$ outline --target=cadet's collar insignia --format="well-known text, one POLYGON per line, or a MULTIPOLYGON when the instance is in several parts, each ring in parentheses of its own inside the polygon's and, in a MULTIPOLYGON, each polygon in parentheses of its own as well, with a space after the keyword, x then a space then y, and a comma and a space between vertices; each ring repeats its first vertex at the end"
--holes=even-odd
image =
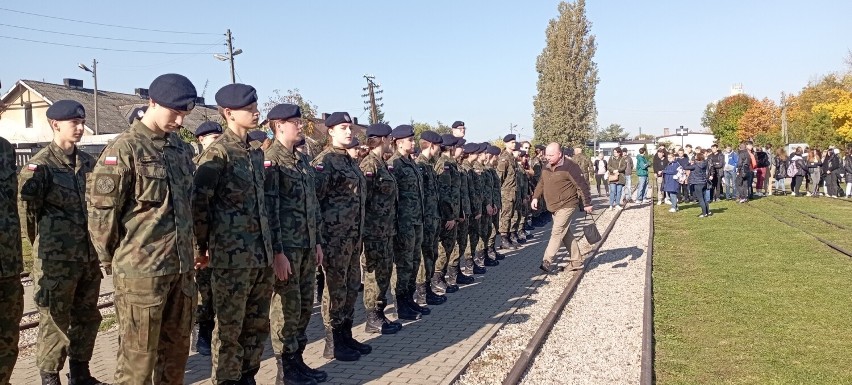
POLYGON ((322 163, 320 163, 315 165, 315 169, 318 171, 323 171, 324 169, 324 167, 322 163))
POLYGON ((264 168, 268 168, 272 166, 272 161, 268 160, 265 160, 264 163, 264 168))
POLYGON ((95 188, 97 193, 102 194, 108 194, 114 191, 116 184, 115 180, 109 176, 98 176, 95 181, 95 188))
POLYGON ((36 164, 28 164, 27 167, 28 170, 31 171, 36 171, 38 169, 38 165, 36 164))
POLYGON ((117 157, 115 156, 106 156, 104 159, 103 164, 106 165, 117 165, 117 157))
POLYGON ((374 175, 375 174, 371 171, 367 171, 366 173, 365 171, 365 176, 369 177, 373 177, 374 175))

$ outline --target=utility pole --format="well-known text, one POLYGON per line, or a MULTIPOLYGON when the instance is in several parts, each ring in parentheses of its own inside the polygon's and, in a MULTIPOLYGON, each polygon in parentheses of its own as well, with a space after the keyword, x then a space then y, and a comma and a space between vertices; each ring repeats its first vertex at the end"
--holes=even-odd
POLYGON ((378 108, 383 106, 383 104, 376 104, 383 99, 375 96, 384 92, 380 89, 381 85, 375 82, 375 76, 366 74, 363 76, 367 81, 367 87, 361 88, 368 93, 361 96, 369 99, 364 102, 367 106, 363 108, 370 111, 371 124, 379 123, 378 108))
POLYGON ((234 84, 235 82, 234 56, 232 36, 230 29, 227 29, 226 33, 228 53, 228 58, 230 66, 230 73, 231 83, 234 84))
POLYGON ((514 124, 510 122, 509 125, 509 132, 510 134, 514 134, 514 130, 517 126, 517 124, 514 124))
POLYGON ((97 74, 97 68, 96 70, 97 63, 96 59, 93 59, 92 66, 93 67, 89 68, 83 64, 78 64, 78 67, 88 72, 92 73, 93 78, 94 82, 93 94, 94 100, 94 135, 99 135, 98 118, 98 97, 97 74))

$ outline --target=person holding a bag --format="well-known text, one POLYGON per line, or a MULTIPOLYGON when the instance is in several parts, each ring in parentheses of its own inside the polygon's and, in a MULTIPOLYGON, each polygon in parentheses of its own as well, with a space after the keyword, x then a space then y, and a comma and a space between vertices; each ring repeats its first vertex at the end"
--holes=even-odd
POLYGON ((546 248, 540 268, 546 273, 550 273, 556 254, 561 246, 565 246, 570 252, 570 269, 575 270, 582 268, 583 263, 578 241, 583 234, 580 225, 580 221, 584 215, 592 213, 593 207, 591 202, 590 187, 588 182, 579 166, 568 157, 563 155, 559 143, 552 142, 546 147, 545 156, 547 163, 542 169, 542 174, 533 194, 531 204, 532 209, 537 209, 540 198, 544 197, 548 209, 553 215, 553 222, 550 239, 546 248))
POLYGON ((623 209, 620 203, 623 190, 626 183, 626 179, 625 175, 627 170, 628 165, 623 156, 623 151, 619 148, 615 148, 613 155, 610 159, 608 166, 608 181, 610 186, 609 190, 610 194, 609 205, 611 210, 616 209, 623 209))

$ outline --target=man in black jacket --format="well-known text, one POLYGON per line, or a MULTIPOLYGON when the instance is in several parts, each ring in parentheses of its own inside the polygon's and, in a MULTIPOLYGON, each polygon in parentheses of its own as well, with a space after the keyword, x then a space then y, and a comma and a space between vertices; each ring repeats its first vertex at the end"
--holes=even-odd
POLYGON ((725 163, 725 157, 719 149, 718 144, 713 144, 711 147, 712 152, 708 158, 709 162, 708 173, 708 177, 712 177, 710 184, 710 192, 712 201, 718 201, 722 193, 723 168, 725 163))
MULTIPOLYGON (((680 184, 681 192, 679 198, 679 202, 689 202, 693 200, 690 188, 688 183, 686 183, 684 178, 684 182, 680 184)), ((689 165, 690 159, 690 155, 685 153, 684 148, 677 149, 677 155, 675 161, 679 163, 682 168, 684 168, 689 165)), ((690 171, 686 171, 688 177, 690 171)), ((691 152, 691 146, 689 146, 690 150, 691 152)))
POLYGON ((757 165, 756 158, 753 152, 753 143, 750 141, 745 141, 740 144, 738 155, 739 158, 737 166, 738 189, 739 203, 746 203, 752 196, 752 183, 754 175, 754 170, 757 165))
POLYGON ((652 162, 653 168, 656 178, 656 182, 658 190, 658 205, 662 205, 665 196, 664 185, 663 171, 668 164, 666 149, 661 146, 657 151, 657 153, 652 162))
POLYGON ((838 196, 838 171, 841 166, 839 157, 832 146, 826 151, 827 155, 823 163, 823 181, 824 179, 828 197, 835 198, 838 196))

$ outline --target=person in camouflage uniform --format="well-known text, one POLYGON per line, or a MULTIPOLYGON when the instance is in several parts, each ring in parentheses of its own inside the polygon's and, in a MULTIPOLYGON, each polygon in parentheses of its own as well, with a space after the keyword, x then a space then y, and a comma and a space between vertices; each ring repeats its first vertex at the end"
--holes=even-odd
POLYGON ((83 106, 73 100, 59 100, 47 109, 46 116, 55 136, 52 141, 29 160, 29 164, 23 168, 19 176, 20 196, 26 234, 32 244, 35 260, 33 272, 34 298, 39 314, 39 334, 36 344, 36 362, 43 384, 60 384, 59 372, 69 357, 69 384, 101 384, 89 374, 89 364, 102 317, 97 306, 102 275, 97 257, 88 233, 86 202, 86 181, 94 166, 95 159, 75 146, 83 136, 86 115, 83 106))
MULTIPOLYGON (((196 310, 195 316, 198 327, 198 338, 196 342, 196 350, 200 355, 209 356, 211 353, 212 332, 215 325, 215 309, 214 311, 212 288, 210 284, 211 274, 211 268, 199 269, 196 273, 196 283, 198 288, 199 300, 196 310)), ((198 126, 195 133, 197 140, 202 147, 202 151, 208 147, 222 134, 223 130, 220 124, 212 121, 207 121, 198 126)), ((197 163, 201 153, 193 159, 193 163, 197 163)))
POLYGON ((457 227, 462 215, 461 209, 460 172, 453 156, 455 152, 454 146, 458 143, 458 139, 450 134, 442 134, 441 153, 435 163, 435 169, 437 177, 439 197, 440 227, 439 239, 442 250, 438 253, 432 283, 438 294, 451 293, 457 292, 459 288, 456 284, 456 278, 458 274, 458 265, 452 265, 451 261, 458 261, 457 232, 457 227), (445 280, 445 273, 449 279, 445 280))
POLYGON ((593 173, 593 168, 592 163, 588 156, 583 153, 583 149, 580 145, 573 148, 573 155, 572 160, 579 166, 583 176, 585 177, 587 181, 590 180, 593 173))
POLYGON ((512 240, 510 236, 517 213, 518 195, 518 175, 517 164, 513 152, 516 146, 516 136, 512 134, 504 136, 504 148, 498 158, 496 169, 499 178, 501 182, 501 196, 502 206, 498 230, 501 240, 501 248, 517 249, 517 243, 512 240))
POLYGON ((518 180, 518 203, 516 206, 517 212, 516 219, 513 225, 513 237, 520 243, 526 243, 527 237, 525 228, 530 209, 529 206, 530 187, 529 180, 531 172, 528 163, 528 154, 521 149, 512 154, 517 158, 518 180))
MULTIPOLYGON (((529 164, 533 174, 530 180, 531 190, 535 190, 534 189, 541 177, 543 164, 547 162, 543 158, 544 145, 537 145, 532 148, 534 148, 534 154, 530 158, 529 164)), ((541 216, 544 211, 543 205, 541 203, 536 210, 532 210, 532 226, 543 226, 544 224, 541 216)))
POLYGON ((467 171, 461 166, 464 159, 464 146, 467 144, 465 139, 456 136, 457 142, 454 152, 454 158, 459 171, 460 191, 460 208, 461 216, 456 226, 457 232, 457 251, 453 258, 449 260, 449 266, 457 266, 457 274, 454 278, 455 284, 465 285, 474 283, 474 278, 465 274, 462 269, 468 261, 467 255, 466 255, 469 237, 470 225, 473 213, 470 197, 470 179, 467 171), (461 262, 464 257, 464 264, 461 262))
POLYGON ((281 244, 279 215, 269 215, 264 196, 278 194, 277 190, 265 191, 264 155, 258 142, 250 144, 247 133, 250 128, 256 127, 259 119, 256 90, 250 86, 236 83, 222 87, 215 95, 220 112, 228 127, 220 137, 199 155, 192 199, 192 213, 196 258, 207 260, 211 271, 211 283, 214 307, 216 311, 212 345, 212 379, 214 383, 251 383, 259 369, 265 342, 270 333, 269 312, 275 276, 284 281, 290 277, 291 268, 281 244))
POLYGON ((23 268, 21 236, 21 229, 17 204, 18 185, 16 176, 15 151, 11 144, 5 139, 0 136, 0 300, 3 304, 4 309, 0 313, 0 385, 9 384, 12 372, 18 357, 19 327, 24 308, 23 289, 20 278, 23 268))
POLYGON ((308 340, 306 331, 312 313, 317 266, 322 264, 322 222, 314 184, 313 169, 309 164, 307 156, 295 150, 302 133, 302 115, 299 107, 292 104, 280 104, 273 107, 267 115, 269 126, 274 131, 275 140, 265 152, 265 163, 266 205, 270 216, 277 216, 280 226, 280 238, 274 242, 280 242, 283 252, 290 262, 292 273, 287 280, 277 279, 274 286, 270 316, 273 337, 272 343, 278 369, 276 384, 310 384, 327 381, 327 373, 311 368, 305 364, 303 356, 308 340))
POLYGON ((493 260, 494 263, 499 263, 498 261, 504 259, 503 255, 497 252, 496 247, 496 240, 498 233, 499 223, 502 204, 501 187, 501 181, 497 173, 496 168, 498 156, 500 155, 501 151, 498 147, 489 145, 486 150, 487 154, 485 165, 485 172, 490 175, 490 186, 486 187, 491 196, 494 207, 493 214, 489 219, 484 233, 486 260, 493 260))
POLYGON ((479 188, 478 192, 481 196, 482 202, 481 210, 482 214, 478 226, 478 232, 475 234, 471 233, 471 239, 472 249, 475 253, 475 261, 481 266, 496 266, 500 263, 492 258, 487 258, 489 253, 487 249, 490 227, 493 217, 496 213, 496 209, 494 205, 494 197, 492 193, 493 177, 487 170, 487 164, 489 156, 487 152, 489 145, 488 143, 480 143, 477 156, 473 163, 473 169, 479 179, 479 188))
POLYGON ((397 207, 397 233, 393 241, 394 261, 396 274, 395 293, 398 313, 427 315, 431 313, 431 309, 419 305, 414 299, 416 288, 416 276, 421 266, 421 253, 423 238, 424 204, 423 176, 412 158, 414 150, 414 128, 409 125, 399 125, 391 133, 395 150, 388 163, 388 167, 397 182, 399 199, 397 207))
POLYGON ((472 270, 473 274, 484 274, 487 270, 476 263, 476 250, 480 230, 479 224, 485 212, 483 209, 482 182, 480 175, 475 168, 476 162, 480 149, 480 145, 476 143, 469 143, 464 146, 461 166, 462 172, 466 174, 468 193, 468 197, 471 213, 468 217, 467 223, 468 229, 467 239, 459 244, 460 254, 465 258, 465 266, 470 266, 472 270), (470 252, 468 253, 465 245, 469 245, 470 252))
MULTIPOLYGON (((367 317, 365 329, 368 333, 394 334, 403 327, 400 323, 388 320, 384 312, 387 302, 386 294, 389 288, 393 267, 393 238, 396 234, 397 196, 398 189, 396 181, 382 156, 389 150, 391 128, 385 124, 371 124, 366 130, 367 142, 371 152, 358 164, 366 179, 366 206, 363 237, 364 251, 361 257, 361 266, 363 273, 364 289, 363 300, 367 317)), ((420 314, 405 306, 397 308, 401 319, 419 320, 420 314)))
POLYGON ((420 153, 416 160, 423 179, 423 198, 424 202, 423 229, 423 239, 421 248, 422 260, 421 266, 417 273, 417 292, 422 293, 423 302, 429 305, 441 305, 448 299, 444 294, 436 294, 436 290, 442 293, 446 290, 446 286, 440 286, 444 283, 442 278, 443 273, 436 270, 435 266, 438 256, 439 240, 438 236, 441 226, 441 214, 439 210, 439 191, 438 178, 435 166, 436 160, 440 155, 442 138, 436 132, 426 131, 420 134, 420 153))
POLYGON ((107 274, 114 273, 115 305, 119 327, 119 336, 115 380, 115 384, 182 384, 188 355, 196 290, 193 267, 204 267, 204 260, 193 261, 192 229, 190 201, 193 182, 192 149, 176 135, 183 119, 193 108, 197 96, 195 88, 185 76, 167 73, 155 79, 149 87, 149 107, 144 116, 107 146, 97 162, 90 178, 88 227, 94 247, 107 274))
POLYGON ((347 152, 345 147, 352 142, 351 117, 346 112, 335 112, 328 116, 324 122, 328 130, 330 145, 313 160, 317 196, 323 220, 322 238, 325 242, 324 247, 325 259, 323 268, 325 281, 325 288, 322 299, 323 320, 326 331, 324 357, 345 361, 358 360, 362 354, 370 354, 371 347, 352 338, 351 330, 354 316, 354 304, 357 298, 361 275, 359 261, 361 238, 364 232, 365 198, 366 180, 357 163, 347 152))

